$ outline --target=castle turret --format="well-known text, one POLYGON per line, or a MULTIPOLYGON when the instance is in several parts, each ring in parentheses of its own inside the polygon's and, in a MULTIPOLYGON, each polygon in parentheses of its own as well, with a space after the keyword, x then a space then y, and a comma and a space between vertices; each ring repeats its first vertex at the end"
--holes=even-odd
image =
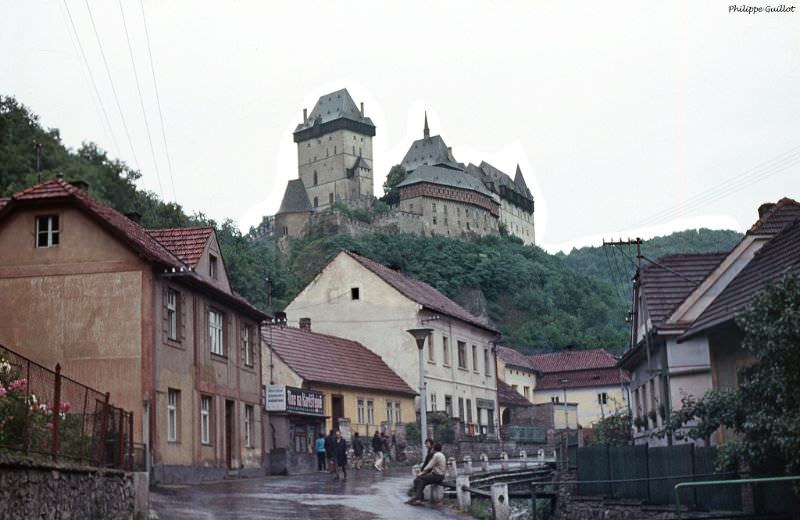
POLYGON ((358 108, 346 88, 320 97, 310 114, 304 110, 303 122, 297 126, 293 135, 298 147, 298 173, 314 210, 323 209, 338 201, 354 207, 363 207, 369 205, 373 199, 372 138, 375 134, 375 126, 370 119, 364 115, 364 104, 358 108))

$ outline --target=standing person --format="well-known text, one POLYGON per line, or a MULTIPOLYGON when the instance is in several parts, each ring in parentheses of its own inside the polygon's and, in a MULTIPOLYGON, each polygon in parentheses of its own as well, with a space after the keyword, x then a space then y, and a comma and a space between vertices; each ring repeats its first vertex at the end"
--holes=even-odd
POLYGON ((336 466, 333 449, 334 449, 334 431, 332 428, 325 440, 325 447, 326 457, 328 465, 328 471, 332 473, 336 472, 336 466))
POLYGON ((315 450, 317 457, 318 467, 318 471, 326 471, 326 441, 324 433, 320 432, 315 442, 315 450))
POLYGON ((333 442, 334 466, 335 479, 339 481, 339 468, 342 472, 344 481, 347 477, 346 471, 347 461, 347 446, 346 441, 341 437, 341 433, 337 428, 333 442))
POLYGON ((371 444, 375 460, 374 465, 375 469, 379 471, 383 471, 382 464, 383 460, 382 449, 383 444, 378 431, 376 430, 371 442, 371 444))
POLYGON ((356 471, 359 471, 362 463, 362 458, 364 450, 364 447, 358 432, 355 432, 353 438, 352 445, 354 456, 353 464, 356 471))
POLYGON ((434 453, 433 448, 434 444, 433 439, 427 438, 425 441, 426 455, 422 464, 420 468, 425 468, 428 464, 432 457, 434 453))
POLYGON ((388 469, 390 460, 391 452, 391 448, 390 437, 385 431, 382 436, 382 448, 383 462, 382 466, 383 470, 388 469))
POLYGON ((412 505, 420 505, 423 501, 423 494, 424 488, 428 485, 441 483, 444 479, 446 467, 446 460, 444 455, 441 451, 442 448, 440 443, 435 443, 433 449, 434 453, 429 462, 424 467, 420 473, 413 481, 415 496, 405 502, 412 505))

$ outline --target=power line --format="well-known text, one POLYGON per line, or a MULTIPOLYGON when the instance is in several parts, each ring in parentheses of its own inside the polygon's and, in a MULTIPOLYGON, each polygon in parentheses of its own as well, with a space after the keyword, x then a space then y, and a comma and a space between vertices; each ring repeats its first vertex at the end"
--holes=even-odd
POLYGON ((164 122, 159 93, 154 66, 150 41, 144 7, 143 0, 140 0, 140 4, 141 8, 146 38, 148 53, 155 91, 158 111, 164 146, 166 158, 167 158, 168 168, 173 195, 173 199, 177 204, 177 197, 175 189, 171 160, 168 148, 164 122))
POLYGON ((123 7, 122 0, 118 0, 121 13, 128 48, 137 89, 141 108, 150 149, 158 184, 159 188, 159 192, 163 194, 163 189, 161 183, 158 165, 156 158, 150 130, 141 89, 134 57, 123 7))
POLYGON ((704 191, 683 202, 664 209, 638 222, 636 227, 655 224, 669 219, 682 212, 698 208, 720 199, 755 183, 785 170, 800 162, 800 146, 796 146, 747 170, 746 171, 704 191))
POLYGON ((130 146, 136 169, 140 171, 139 163, 135 151, 130 134, 113 80, 99 35, 88 0, 84 0, 86 5, 91 23, 99 48, 112 91, 121 119, 129 145, 130 146))
POLYGON ((119 155, 119 146, 113 131, 107 112, 105 108, 90 66, 80 39, 66 0, 62 0, 65 7, 74 36, 79 48, 81 56, 87 71, 98 103, 102 112, 103 117, 108 128, 117 155, 119 155))

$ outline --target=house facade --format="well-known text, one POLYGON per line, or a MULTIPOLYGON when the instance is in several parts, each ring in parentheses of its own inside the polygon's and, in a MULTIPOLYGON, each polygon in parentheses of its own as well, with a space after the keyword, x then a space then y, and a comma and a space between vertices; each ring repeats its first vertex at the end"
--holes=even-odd
MULTIPOLYGON (((399 432, 404 437, 406 422, 415 422, 414 398, 417 393, 410 387, 373 352, 357 342, 311 331, 309 322, 304 322, 302 329, 278 324, 270 324, 262 329, 262 338, 264 346, 263 369, 268 396, 285 390, 274 386, 287 387, 286 391, 309 392, 319 401, 321 408, 309 410, 292 408, 290 403, 275 407, 267 400, 269 428, 275 433, 267 443, 270 453, 286 449, 290 468, 303 468, 303 455, 313 458, 313 442, 318 434, 338 429, 349 444, 352 440, 353 434, 357 433, 364 439, 365 447, 375 430, 393 435, 399 432)), ((273 472, 280 472, 281 468, 273 468, 273 472)))
MULTIPOLYGON (((689 396, 699 398, 716 385, 709 334, 686 334, 690 329, 698 330, 695 326, 734 281, 750 264, 764 247, 788 224, 800 217, 800 204, 790 199, 783 199, 774 204, 764 204, 759 209, 759 219, 731 251, 723 253, 687 255, 669 255, 639 269, 634 280, 631 338, 632 347, 625 352, 620 362, 621 366, 630 370, 635 441, 640 444, 661 445, 670 443, 693 442, 680 432, 673 439, 653 437, 652 433, 663 425, 664 419, 671 411, 680 409, 682 398, 689 396)), ((718 439, 715 434, 709 441, 714 445, 718 439)), ((733 332, 719 330, 722 335, 733 332)))
POLYGON ((355 253, 343 251, 334 257, 285 309, 291 324, 309 319, 313 330, 359 342, 374 352, 413 389, 419 387, 418 349, 414 338, 406 331, 422 327, 431 328, 431 333, 425 343, 423 369, 427 392, 427 410, 444 412, 460 420, 466 434, 495 436, 498 420, 495 343, 498 331, 428 285, 355 253))
POLYGON ((541 374, 533 393, 532 401, 536 404, 553 403, 556 409, 562 408, 564 403, 577 405, 576 418, 578 426, 589 429, 597 422, 607 416, 628 409, 629 398, 628 393, 629 376, 627 372, 617 367, 617 359, 604 349, 577 350, 567 349, 566 351, 528 356, 532 368, 541 374))
POLYGON ((0 317, 0 342, 14 345, 25 355, 48 367, 60 363, 65 375, 110 392, 112 401, 134 412, 134 442, 146 445, 155 476, 164 482, 222 477, 228 474, 262 472, 262 444, 258 326, 267 316, 231 291, 213 228, 147 231, 135 221, 91 197, 81 183, 73 185, 60 178, 33 186, 15 195, 0 210, 0 297, 4 306, 15 310, 0 317))

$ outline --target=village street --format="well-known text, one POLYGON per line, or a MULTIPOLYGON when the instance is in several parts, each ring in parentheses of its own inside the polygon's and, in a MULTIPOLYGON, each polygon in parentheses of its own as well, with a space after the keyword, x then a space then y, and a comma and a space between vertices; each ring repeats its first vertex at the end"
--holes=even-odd
POLYGON ((316 520, 335 519, 361 520, 376 519, 445 519, 462 518, 441 506, 414 507, 404 503, 408 498, 406 493, 411 483, 410 469, 406 467, 394 467, 387 473, 381 474, 369 469, 356 472, 350 468, 348 481, 334 481, 329 474, 315 473, 286 477, 278 476, 189 485, 163 485, 150 492, 151 517, 161 520, 230 519, 312 519, 316 520))

